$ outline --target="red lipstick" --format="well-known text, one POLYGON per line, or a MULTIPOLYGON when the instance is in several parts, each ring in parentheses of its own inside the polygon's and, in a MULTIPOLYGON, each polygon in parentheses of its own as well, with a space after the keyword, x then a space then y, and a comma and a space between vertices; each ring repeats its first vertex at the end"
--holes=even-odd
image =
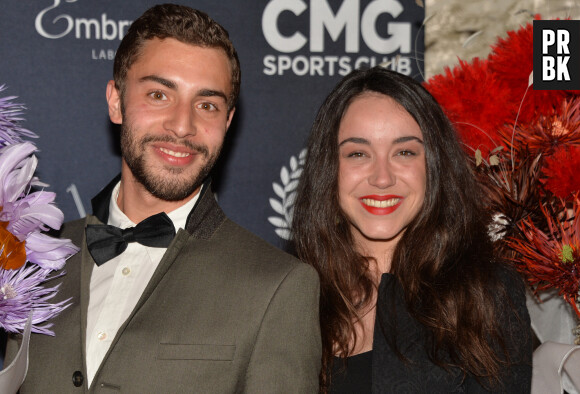
POLYGON ((404 198, 402 196, 392 195, 386 195, 382 196, 376 195, 367 195, 358 199, 365 210, 374 215, 386 215, 391 213, 395 211, 401 204, 404 198), (365 204, 364 200, 385 201, 394 199, 398 199, 397 203, 391 206, 381 207, 377 207, 365 204))

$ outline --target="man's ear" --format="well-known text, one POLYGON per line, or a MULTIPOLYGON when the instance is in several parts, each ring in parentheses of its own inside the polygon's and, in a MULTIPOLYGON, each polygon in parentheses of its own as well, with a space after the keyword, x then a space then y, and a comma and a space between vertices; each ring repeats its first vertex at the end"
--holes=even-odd
POLYGON ((231 109, 228 115, 226 126, 226 133, 229 128, 230 125, 233 118, 234 113, 236 108, 235 107, 231 109))
POLYGON ((120 94, 115 86, 115 82, 112 80, 110 80, 107 85, 106 92, 106 98, 108 103, 109 115, 111 121, 116 124, 121 124, 122 122, 121 99, 120 94))

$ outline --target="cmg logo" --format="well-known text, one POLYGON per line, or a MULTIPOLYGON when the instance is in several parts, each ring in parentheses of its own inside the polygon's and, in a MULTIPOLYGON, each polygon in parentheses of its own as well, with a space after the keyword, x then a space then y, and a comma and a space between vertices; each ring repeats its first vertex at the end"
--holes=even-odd
POLYGON ((403 54, 410 53, 412 40, 411 33, 411 23, 406 21, 389 21, 387 28, 388 37, 381 36, 377 30, 377 22, 379 17, 384 14, 388 14, 394 19, 400 16, 404 10, 403 6, 396 0, 373 0, 362 11, 360 0, 344 0, 336 13, 332 9, 326 0, 310 0, 309 6, 304 0, 271 0, 265 8, 262 17, 262 28, 265 39, 271 47, 279 52, 290 53, 302 50, 308 43, 310 52, 323 52, 325 48, 325 32, 327 32, 332 40, 336 42, 344 31, 346 53, 359 53, 361 38, 372 51, 378 54, 388 54, 398 51, 403 54), (282 13, 289 12, 298 16, 309 9, 309 30, 308 37, 297 28, 293 33, 284 35, 278 28, 278 22, 282 13))

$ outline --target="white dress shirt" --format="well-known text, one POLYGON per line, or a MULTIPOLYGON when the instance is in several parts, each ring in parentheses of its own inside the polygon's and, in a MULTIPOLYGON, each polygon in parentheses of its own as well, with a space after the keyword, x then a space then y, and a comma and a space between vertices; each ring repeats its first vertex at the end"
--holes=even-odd
MULTIPOLYGON (((136 242, 131 242, 122 254, 99 266, 94 265, 90 282, 90 293, 87 318, 86 347, 87 378, 90 385, 119 328, 130 315, 155 271, 167 248, 147 247, 136 242)), ((136 225, 118 207, 117 202, 120 186, 120 181, 114 189, 110 200, 108 224, 123 229, 136 225)), ((167 214, 174 224, 176 232, 181 228, 185 228, 187 218, 201 193, 198 193, 195 197, 182 206, 167 214)))

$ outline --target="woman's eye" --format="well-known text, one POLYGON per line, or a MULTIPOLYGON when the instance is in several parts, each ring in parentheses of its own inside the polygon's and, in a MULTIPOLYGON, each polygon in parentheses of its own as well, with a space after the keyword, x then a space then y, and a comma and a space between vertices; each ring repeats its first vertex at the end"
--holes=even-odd
POLYGON ((364 153, 362 152, 352 152, 347 155, 347 157, 354 157, 358 158, 359 157, 363 157, 364 155, 364 153))
POLYGON ((415 153, 413 151, 409 150, 403 150, 398 153, 399 156, 415 156, 415 153))

